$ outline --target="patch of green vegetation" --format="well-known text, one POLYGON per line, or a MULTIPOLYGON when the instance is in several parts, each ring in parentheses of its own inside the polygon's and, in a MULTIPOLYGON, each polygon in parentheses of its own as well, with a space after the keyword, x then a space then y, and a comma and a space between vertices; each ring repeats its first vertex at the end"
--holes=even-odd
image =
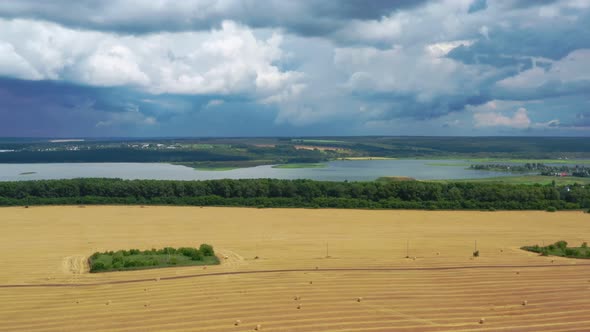
POLYGON ((579 165, 590 164, 590 160, 584 159, 583 160, 579 159, 522 159, 488 158, 467 158, 466 160, 470 162, 487 163, 496 163, 500 162, 509 163, 518 163, 523 164, 530 163, 553 164, 564 164, 579 165))
POLYGON ((582 243, 580 247, 568 247, 568 243, 565 241, 559 241, 555 243, 544 247, 538 245, 521 247, 522 251, 523 250, 529 251, 541 254, 543 256, 555 256, 573 258, 577 258, 590 259, 590 250, 586 242, 582 243))
POLYGON ((23 172, 18 175, 30 175, 38 173, 36 172, 23 172))
POLYGON ((346 143, 346 142, 338 140, 317 139, 316 139, 292 139, 293 142, 300 143, 326 143, 333 144, 346 143))
POLYGON ((215 161, 193 162, 178 162, 172 164, 179 165, 193 168, 197 170, 210 171, 224 171, 242 168, 254 167, 264 165, 269 165, 274 162, 271 160, 242 160, 238 161, 215 161))
POLYGON ((325 168, 326 166, 325 164, 319 163, 297 163, 293 164, 281 164, 272 166, 272 168, 287 169, 309 168, 325 168))
POLYGON ((143 251, 136 249, 102 252, 104 253, 96 252, 88 259, 91 273, 131 270, 159 268, 177 266, 210 265, 220 264, 214 252, 213 247, 207 244, 201 244, 199 249, 187 247, 178 248, 178 249, 167 247, 159 250, 153 249, 143 251))
POLYGON ((241 167, 196 167, 193 169, 201 171, 228 171, 238 169, 241 167))
POLYGON ((539 184, 546 185, 555 183, 557 185, 581 184, 583 185, 590 184, 590 178, 578 177, 560 177, 536 175, 524 175, 522 176, 510 176, 496 177, 472 179, 441 180, 430 180, 427 182, 458 183, 495 183, 518 184, 530 184, 528 185, 539 184))
POLYGON ((429 166, 433 166, 450 167, 468 167, 472 164, 468 163, 428 163, 425 165, 429 166))
POLYGON ((381 182, 396 182, 413 181, 417 181, 416 179, 411 177, 397 176, 388 176, 386 177, 381 177, 376 180, 376 181, 381 182))

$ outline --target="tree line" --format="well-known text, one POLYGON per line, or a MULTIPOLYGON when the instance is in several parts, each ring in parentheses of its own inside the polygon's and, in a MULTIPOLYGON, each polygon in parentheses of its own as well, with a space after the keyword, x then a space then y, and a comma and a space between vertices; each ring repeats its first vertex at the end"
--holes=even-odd
POLYGON ((21 205, 64 205, 97 204, 225 206, 276 207, 393 209, 502 209, 509 210, 526 209, 545 210, 549 208, 562 209, 573 209, 590 208, 590 186, 576 185, 565 186, 488 183, 442 183, 411 181, 407 182, 338 182, 303 180, 258 179, 189 181, 98 179, 73 179, 69 180, 49 180, 10 182, 0 182, 0 206, 21 205))

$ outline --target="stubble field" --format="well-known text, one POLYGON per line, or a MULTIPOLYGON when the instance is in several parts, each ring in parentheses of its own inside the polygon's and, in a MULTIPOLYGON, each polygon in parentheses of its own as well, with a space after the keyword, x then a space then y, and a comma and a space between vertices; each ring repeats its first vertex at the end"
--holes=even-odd
POLYGON ((114 206, 92 207, 58 207, 0 208, 0 248, 2 255, 0 273, 0 331, 253 331, 258 324, 263 331, 590 331, 590 261, 543 257, 519 250, 520 246, 565 240, 576 246, 590 239, 590 215, 579 212, 540 212, 396 211, 273 209, 114 206), (210 242, 223 259, 220 266, 174 268, 94 274, 87 273, 86 258, 95 251, 193 246, 210 242), (481 257, 472 258, 476 240, 481 257))

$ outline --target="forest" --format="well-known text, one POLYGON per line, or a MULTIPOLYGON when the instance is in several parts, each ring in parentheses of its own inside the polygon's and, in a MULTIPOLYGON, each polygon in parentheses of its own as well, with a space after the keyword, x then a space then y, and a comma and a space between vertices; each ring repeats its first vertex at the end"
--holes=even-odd
POLYGON ((443 183, 412 181, 368 182, 331 182, 304 180, 257 179, 189 181, 98 179, 72 179, 11 182, 0 182, 0 205, 5 206, 109 204, 150 205, 225 206, 243 206, 265 208, 276 207, 332 208, 395 209, 456 209, 517 210, 522 209, 541 210, 590 208, 590 186, 578 185, 522 185, 516 184, 453 182, 443 183))

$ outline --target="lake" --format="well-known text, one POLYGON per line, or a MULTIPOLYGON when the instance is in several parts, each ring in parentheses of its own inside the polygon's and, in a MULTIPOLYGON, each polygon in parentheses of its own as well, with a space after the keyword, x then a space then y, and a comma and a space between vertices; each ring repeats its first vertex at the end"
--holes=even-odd
POLYGON ((262 166, 222 171, 215 171, 197 170, 188 167, 163 163, 64 163, 42 164, 0 164, 0 181, 11 181, 53 179, 90 178, 154 179, 163 180, 192 180, 229 179, 271 178, 282 179, 306 179, 332 181, 371 181, 384 176, 403 176, 423 180, 480 178, 502 176, 507 176, 511 173, 469 170, 465 169, 468 162, 460 160, 340 160, 328 162, 326 168, 305 168, 285 169, 262 166), (458 166, 448 166, 454 163, 458 166))

